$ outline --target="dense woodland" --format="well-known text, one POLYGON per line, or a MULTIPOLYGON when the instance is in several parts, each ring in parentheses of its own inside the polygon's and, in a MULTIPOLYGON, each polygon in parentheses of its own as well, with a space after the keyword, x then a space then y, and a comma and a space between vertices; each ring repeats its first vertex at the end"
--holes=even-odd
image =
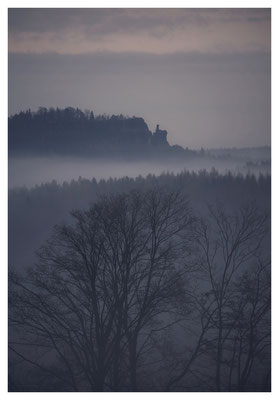
POLYGON ((58 185, 55 181, 29 189, 23 188, 9 190, 9 387, 10 391, 270 391, 270 176, 219 174, 214 170, 210 172, 170 174, 156 176, 103 180, 99 181, 82 179, 58 185))
POLYGON ((206 205, 218 201, 226 205, 228 209, 234 211, 243 205, 252 202, 265 211, 270 213, 271 180, 269 175, 261 175, 257 178, 253 175, 240 175, 234 176, 229 173, 221 176, 215 169, 210 172, 202 171, 198 173, 185 171, 178 174, 163 174, 157 177, 151 174, 145 178, 141 177, 103 180, 98 181, 94 178, 90 180, 80 178, 78 181, 64 182, 61 186, 55 181, 28 189, 23 187, 9 190, 9 206, 8 210, 9 226, 9 261, 16 268, 28 265, 34 258, 34 252, 47 238, 53 226, 58 223, 68 221, 70 211, 74 209, 84 209, 101 195, 109 193, 117 193, 137 189, 147 189, 162 186, 172 190, 180 190, 188 197, 197 214, 206 212, 206 205))
POLYGON ((8 125, 9 133, 9 155, 21 154, 25 155, 37 154, 52 155, 56 154, 63 155, 72 155, 96 157, 112 156, 130 158, 139 157, 143 158, 166 156, 195 156, 195 151, 186 150, 177 145, 171 147, 168 143, 166 131, 157 128, 153 134, 149 129, 143 118, 118 115, 102 115, 94 116, 93 111, 84 111, 70 107, 63 109, 55 108, 40 108, 35 112, 28 110, 9 117, 8 125))

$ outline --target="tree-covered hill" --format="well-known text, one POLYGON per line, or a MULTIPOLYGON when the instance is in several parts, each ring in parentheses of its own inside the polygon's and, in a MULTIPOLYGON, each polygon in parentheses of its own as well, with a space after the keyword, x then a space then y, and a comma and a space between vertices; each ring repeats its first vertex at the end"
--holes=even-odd
POLYGON ((105 156, 119 156, 124 155, 145 157, 163 154, 194 154, 194 152, 187 151, 178 146, 169 146, 167 139, 167 131, 159 129, 159 124, 154 134, 150 131, 143 118, 118 115, 109 116, 105 115, 95 116, 92 110, 82 111, 77 108, 68 107, 64 109, 54 108, 46 109, 41 107, 35 112, 28 110, 9 117, 8 127, 9 131, 9 154, 50 154, 73 155, 100 157, 105 156))

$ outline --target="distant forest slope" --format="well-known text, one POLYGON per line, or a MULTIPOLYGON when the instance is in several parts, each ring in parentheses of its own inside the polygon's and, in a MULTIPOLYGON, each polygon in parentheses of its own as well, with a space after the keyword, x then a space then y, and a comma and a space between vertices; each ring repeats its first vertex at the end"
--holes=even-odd
POLYGON ((160 187, 170 191, 179 190, 188 197, 195 213, 200 215, 207 211, 207 204, 219 202, 225 204, 227 209, 232 211, 252 201, 261 209, 269 213, 270 207, 270 176, 261 175, 257 178, 253 175, 241 175, 233 176, 232 174, 220 175, 215 171, 209 172, 192 173, 184 171, 176 175, 172 174, 163 174, 157 177, 151 174, 145 178, 141 177, 103 180, 97 182, 95 178, 91 180, 85 179, 73 180, 60 185, 55 181, 29 189, 25 188, 9 189, 9 263, 18 269, 31 264, 34 258, 34 252, 48 237, 54 224, 60 223, 69 218, 69 212, 73 209, 85 209, 101 195, 109 193, 116 193, 160 187))
POLYGON ((55 154, 68 155, 91 156, 97 157, 127 155, 132 158, 136 156, 145 157, 157 155, 187 156, 197 154, 193 151, 185 150, 179 146, 170 146, 167 140, 167 131, 159 129, 159 124, 153 134, 150 130, 142 117, 128 117, 121 115, 114 115, 110 116, 104 115, 95 116, 93 111, 82 111, 77 108, 68 107, 64 109, 54 108, 47 109, 41 107, 35 113, 30 110, 9 117, 8 125, 9 133, 9 154, 55 154))

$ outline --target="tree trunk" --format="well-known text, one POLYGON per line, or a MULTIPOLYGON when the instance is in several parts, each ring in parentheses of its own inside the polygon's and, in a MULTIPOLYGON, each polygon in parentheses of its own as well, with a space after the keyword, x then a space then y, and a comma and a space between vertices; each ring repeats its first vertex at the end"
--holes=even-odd
POLYGON ((216 367, 216 374, 215 379, 216 387, 216 391, 221 391, 221 374, 222 354, 222 341, 223 329, 222 320, 221 311, 219 311, 219 326, 218 337, 217 348, 216 367))
POLYGON ((130 371, 130 378, 131 388, 133 392, 138 392, 137 383, 137 340, 138 339, 134 338, 130 341, 129 347, 129 351, 130 371))

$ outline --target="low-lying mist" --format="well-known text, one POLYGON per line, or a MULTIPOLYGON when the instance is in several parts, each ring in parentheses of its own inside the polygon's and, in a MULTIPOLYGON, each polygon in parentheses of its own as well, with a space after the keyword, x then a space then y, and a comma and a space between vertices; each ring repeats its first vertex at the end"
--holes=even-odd
POLYGON ((260 157, 257 160, 243 157, 212 157, 205 155, 187 159, 166 159, 134 161, 103 159, 93 160, 88 158, 62 157, 55 156, 51 157, 9 157, 9 188, 25 186, 29 188, 38 184, 49 182, 55 180, 59 183, 67 182, 78 179, 80 177, 88 179, 94 178, 98 181, 102 179, 129 177, 136 177, 140 175, 144 177, 149 174, 158 175, 169 172, 175 174, 185 170, 197 172, 201 170, 205 170, 209 171, 214 168, 221 174, 227 173, 229 170, 232 174, 243 173, 241 174, 252 173, 256 175, 270 173, 270 161, 260 157))

